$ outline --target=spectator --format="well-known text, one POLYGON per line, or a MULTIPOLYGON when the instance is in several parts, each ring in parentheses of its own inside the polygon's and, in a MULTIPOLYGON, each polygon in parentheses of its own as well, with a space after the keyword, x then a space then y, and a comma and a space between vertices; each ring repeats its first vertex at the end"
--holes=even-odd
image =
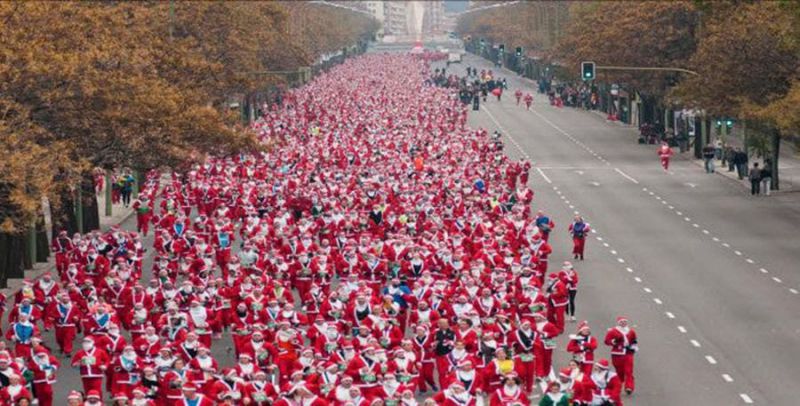
POLYGON ((749 179, 751 183, 751 195, 760 195, 761 170, 757 161, 753 166, 749 173, 749 179))
POLYGON ((715 155, 715 147, 710 143, 702 149, 706 173, 715 173, 715 165, 714 161, 715 155))
POLYGON ((722 166, 728 165, 728 172, 733 172, 735 164, 734 163, 735 154, 736 152, 732 146, 726 145, 723 152, 722 159, 722 166))
POLYGON ((741 148, 737 148, 733 158, 733 162, 736 168, 739 179, 742 180, 747 174, 748 156, 746 152, 741 150, 741 148))
POLYGON ((771 183, 772 163, 770 159, 765 159, 763 167, 761 170, 761 188, 765 196, 769 196, 771 189, 771 183))
POLYGON ((723 150, 724 144, 720 138, 715 139, 714 149, 715 159, 719 160, 723 160, 723 150))

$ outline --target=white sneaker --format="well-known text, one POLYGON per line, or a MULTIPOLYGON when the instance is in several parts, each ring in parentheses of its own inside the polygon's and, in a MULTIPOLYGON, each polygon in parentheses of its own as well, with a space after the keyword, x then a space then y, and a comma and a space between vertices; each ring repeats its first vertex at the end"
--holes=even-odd
POLYGON ((570 320, 572 321, 570 322, 576 322, 576 318, 575 316, 571 316, 570 320))

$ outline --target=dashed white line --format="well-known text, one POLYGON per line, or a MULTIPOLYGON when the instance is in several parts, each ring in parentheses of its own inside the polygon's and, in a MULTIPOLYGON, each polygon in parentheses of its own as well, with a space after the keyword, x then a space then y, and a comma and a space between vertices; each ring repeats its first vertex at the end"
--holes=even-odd
POLYGON ((641 283, 642 281, 643 280, 639 277, 635 277, 634 279, 637 283, 641 283))
POLYGON ((677 211, 676 214, 680 216, 683 214, 681 211, 677 211))
POLYGON ((603 243, 604 248, 605 247, 609 247, 609 244, 607 243, 603 243))
POLYGON ((721 240, 717 237, 714 237, 711 239, 715 242, 719 242, 721 240))
POLYGON ((742 252, 737 250, 734 251, 734 252, 737 256, 741 256, 742 254, 742 252))
POLYGON ((690 339, 690 342, 693 346, 698 348, 701 347, 700 343, 696 340, 692 339, 691 341, 690 339))
POLYGON ((730 248, 730 244, 726 243, 723 243, 722 246, 724 246, 726 248, 730 248))
POLYGON ((750 264, 753 264, 754 262, 754 260, 749 258, 747 258, 746 261, 747 262, 750 264))
POLYGON ((541 169, 542 168, 536 168, 538 172, 544 179, 548 184, 552 184, 552 182, 544 173, 541 169))
POLYGON ((707 235, 710 233, 707 229, 703 229, 702 232, 707 235))
POLYGON ((617 173, 629 180, 635 184, 639 184, 639 182, 635 179, 624 172, 618 168, 614 168, 617 173))
POLYGON ((673 319, 675 319, 675 315, 673 313, 669 312, 665 312, 665 314, 668 318, 673 319))
POLYGON ((661 305, 663 304, 662 300, 658 298, 655 298, 653 299, 656 304, 661 305))
POLYGON ((730 375, 726 374, 722 374, 722 379, 729 383, 733 382, 733 378, 730 375))
POLYGON ((649 195, 653 196, 655 193, 651 191, 650 190, 649 195))
POLYGON ((614 250, 610 250, 610 252, 612 255, 616 255, 617 253, 618 252, 614 250))
POLYGON ((688 332, 687 331, 685 327, 683 326, 677 326, 677 328, 680 332, 684 334, 688 332))
POLYGON ((624 259, 620 258, 617 258, 617 261, 620 263, 625 263, 624 259))
POLYGON ((781 279, 776 277, 772 277, 772 280, 776 282, 777 283, 782 283, 782 280, 781 279))
POLYGON ((699 228, 699 225, 697 223, 693 223, 692 226, 695 228, 699 228))
POLYGON ((670 205, 667 207, 671 210, 675 209, 674 208, 674 206, 670 205))
POLYGON ((692 219, 688 217, 684 217, 684 219, 686 222, 690 222, 691 220, 692 219))
POLYGON ((648 288, 649 287, 644 287, 643 290, 647 293, 652 293, 652 289, 648 288))
POLYGON ((598 236, 596 238, 598 241, 602 241, 603 240, 602 237, 598 236))
POLYGON ((764 273, 765 274, 769 273, 768 270, 767 270, 764 268, 760 268, 760 272, 764 273))
POLYGON ((634 272, 632 268, 628 267, 626 269, 627 272, 632 273, 634 272))
POLYGON ((799 293, 800 293, 797 289, 791 288, 790 287, 789 291, 794 294, 797 295, 799 293))
POLYGON ((744 403, 748 404, 752 404, 753 402, 753 401, 748 395, 744 393, 740 393, 740 396, 744 403))
POLYGON ((708 355, 705 356, 705 357, 708 362, 713 365, 716 365, 717 363, 717 361, 712 357, 708 355))

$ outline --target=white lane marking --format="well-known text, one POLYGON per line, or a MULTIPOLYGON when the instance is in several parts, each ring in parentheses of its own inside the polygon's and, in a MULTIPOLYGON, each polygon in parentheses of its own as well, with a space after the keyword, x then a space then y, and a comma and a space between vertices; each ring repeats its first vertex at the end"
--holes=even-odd
POLYGON ((612 255, 616 255, 617 253, 618 252, 614 250, 610 250, 610 252, 612 255))
POLYGON ((651 191, 650 190, 649 195, 653 196, 654 194, 655 193, 651 191))
POLYGON ((675 315, 673 313, 669 312, 665 312, 666 316, 671 319, 675 319, 675 315))
POLYGON ((621 258, 617 258, 617 261, 620 263, 625 263, 625 260, 621 258))
POLYGON ((544 179, 548 184, 552 184, 552 182, 545 174, 542 170, 541 168, 536 168, 538 172, 544 179))
POLYGON ((706 355, 705 357, 708 362, 713 365, 716 365, 717 363, 717 362, 713 357, 706 355))
POLYGON ((603 240, 602 237, 598 236, 596 238, 598 241, 602 241, 603 240))
POLYGON ((668 204, 665 200, 661 200, 661 201, 663 205, 667 205, 668 204))
POLYGON ((696 340, 692 339, 691 341, 690 339, 690 342, 693 346, 698 348, 701 347, 700 343, 696 340))
POLYGON ((777 283, 782 283, 782 280, 776 277, 772 277, 772 280, 776 282, 777 283))
POLYGON ((570 210, 571 209, 574 209, 575 208, 574 205, 569 205, 570 210))
POLYGON ((626 269, 629 273, 633 273, 634 272, 632 268, 628 267, 626 269))
POLYGON ((575 216, 576 215, 579 215, 580 214, 579 211, 574 211, 575 216))
POLYGON ((680 211, 677 211, 676 214, 680 216, 684 214, 680 211))
POLYGON ((661 200, 661 197, 659 196, 655 196, 656 201, 657 200, 661 200))
POLYGON ((719 242, 721 240, 717 237, 714 237, 711 239, 715 242, 719 242))
POLYGON ((703 229, 702 232, 707 235, 710 233, 707 229, 703 229))
POLYGON ((678 330, 682 333, 687 333, 687 331, 685 327, 683 326, 677 326, 678 330))
POLYGON ((693 223, 692 226, 695 228, 699 228, 699 225, 697 223, 693 223))
POLYGON ((570 201, 569 200, 565 200, 565 204, 570 204, 570 201))
POLYGON ((684 217, 684 219, 686 222, 690 222, 692 220, 688 217, 684 217))
POLYGON ((726 248, 730 248, 730 244, 726 243, 721 244, 726 248))
POLYGON ((645 187, 642 188, 643 191, 647 191, 648 189, 645 187))
POLYGON ((658 298, 655 298, 653 299, 656 304, 661 305, 663 304, 662 300, 658 298))
POLYGON ((747 258, 746 261, 747 262, 750 264, 753 264, 754 262, 754 260, 749 258, 747 258))
POLYGON ((609 247, 609 244, 607 243, 603 243, 604 248, 605 247, 609 247))
POLYGON ((675 209, 674 208, 674 206, 670 205, 667 207, 671 210, 675 209))
POLYGON ((643 290, 647 293, 652 293, 652 289, 648 288, 649 287, 644 287, 643 290))
POLYGON ((740 393, 740 396, 744 403, 749 404, 753 404, 753 400, 745 393, 740 393))
POLYGON ((637 283, 641 283, 642 281, 643 280, 639 277, 636 277, 634 278, 637 283))
POLYGON ((630 176, 618 168, 614 168, 617 173, 629 180, 635 184, 639 184, 639 182, 634 178, 630 176))
POLYGON ((790 288, 789 291, 794 294, 797 295, 799 293, 800 293, 797 289, 793 288, 790 288))
POLYGON ((767 274, 768 272, 769 271, 764 268, 760 268, 760 270, 762 273, 767 274))
POLYGON ((729 383, 733 382, 733 378, 730 375, 726 374, 722 374, 722 379, 729 383))
POLYGON ((684 184, 692 188, 694 188, 698 185, 691 183, 686 183, 684 184))
POLYGON ((738 256, 741 256, 742 254, 742 252, 737 250, 733 252, 738 256))
POLYGON ((598 187, 596 186, 601 186, 599 185, 601 184, 595 181, 593 181, 589 183, 592 184, 592 185, 598 187))

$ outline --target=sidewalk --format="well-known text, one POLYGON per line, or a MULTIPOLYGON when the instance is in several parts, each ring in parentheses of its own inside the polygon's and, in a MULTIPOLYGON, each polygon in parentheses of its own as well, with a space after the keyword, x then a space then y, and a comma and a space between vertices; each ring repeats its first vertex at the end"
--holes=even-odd
MULTIPOLYGON (((6 297, 11 298, 21 287, 24 279, 28 279, 33 280, 38 278, 46 272, 55 272, 55 256, 49 255, 48 262, 42 263, 36 263, 32 269, 25 270, 24 278, 9 278, 7 281, 7 288, 0 290, 6 297)), ((124 207, 121 203, 113 205, 112 216, 105 216, 105 191, 100 191, 97 197, 100 214, 100 229, 104 231, 108 229, 113 225, 119 224, 125 221, 134 213, 133 209, 124 207)), ((52 234, 48 231, 48 237, 52 234)), ((48 222, 48 229, 49 231, 49 220, 48 222)))
MULTIPOLYGON (((793 145, 790 142, 782 141, 780 146, 781 150, 778 162, 779 170, 779 174, 780 190, 771 190, 772 194, 783 193, 800 192, 800 151, 793 145)), ((736 170, 729 172, 727 166, 722 166, 721 160, 715 160, 715 173, 741 183, 746 189, 750 190, 750 181, 746 178, 739 180, 736 170)), ((743 140, 737 131, 732 134, 727 135, 725 139, 726 143, 736 148, 743 147, 743 140)), ((758 158, 751 156, 747 166, 751 168, 754 162, 758 162, 760 166, 763 165, 763 158, 758 158)), ((705 171, 703 159, 695 159, 690 156, 689 159, 696 165, 705 171)))

